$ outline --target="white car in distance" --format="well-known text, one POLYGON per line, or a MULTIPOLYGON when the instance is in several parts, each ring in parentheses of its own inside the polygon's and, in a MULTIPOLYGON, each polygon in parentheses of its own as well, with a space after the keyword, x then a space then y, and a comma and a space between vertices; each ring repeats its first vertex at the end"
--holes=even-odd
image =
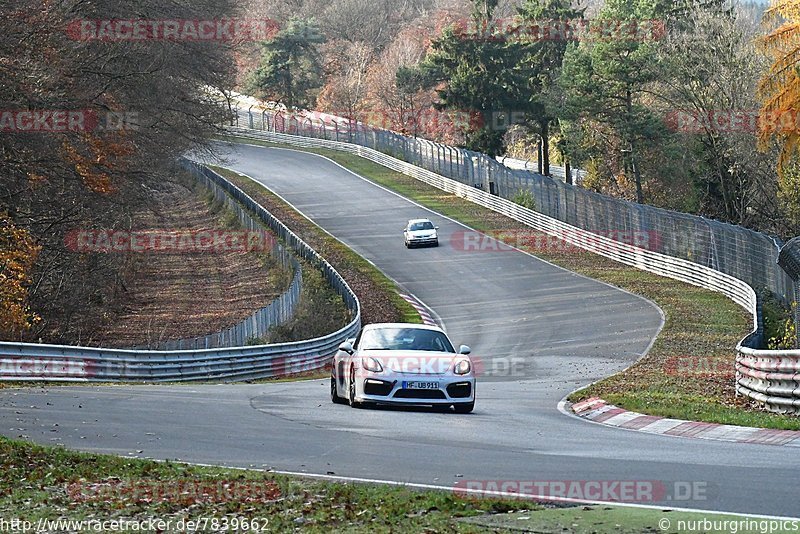
POLYGON ((403 232, 405 245, 408 249, 417 246, 432 246, 437 247, 439 243, 438 238, 437 227, 427 218, 409 220, 403 232))

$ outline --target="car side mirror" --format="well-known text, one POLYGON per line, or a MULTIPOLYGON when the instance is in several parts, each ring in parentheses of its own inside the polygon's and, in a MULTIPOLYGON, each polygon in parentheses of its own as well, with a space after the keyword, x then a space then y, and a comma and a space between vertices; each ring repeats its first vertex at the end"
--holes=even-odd
POLYGON ((433 227, 437 230, 440 228, 437 226, 433 227))
POLYGON ((348 341, 346 341, 339 345, 339 350, 347 353, 352 355, 354 351, 352 343, 348 341))
POLYGON ((471 350, 469 346, 465 345, 461 345, 459 349, 459 354, 467 355, 471 353, 471 350))

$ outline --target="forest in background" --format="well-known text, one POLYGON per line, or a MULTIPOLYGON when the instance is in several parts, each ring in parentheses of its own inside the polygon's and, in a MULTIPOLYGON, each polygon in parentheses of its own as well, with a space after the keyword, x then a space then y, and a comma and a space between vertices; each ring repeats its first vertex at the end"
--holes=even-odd
POLYGON ((589 171, 581 186, 609 195, 729 222, 786 238, 800 233, 800 173, 791 158, 779 175, 777 163, 784 141, 781 130, 763 137, 754 118, 773 94, 763 86, 775 56, 798 44, 798 33, 790 34, 783 43, 764 43, 765 36, 783 20, 780 16, 764 19, 766 3, 705 0, 618 0, 579 2, 556 0, 393 0, 251 0, 247 12, 277 19, 283 30, 273 39, 239 56, 239 85, 249 93, 290 106, 308 107, 442 142, 456 144, 487 153, 534 159, 589 171), (525 38, 525 31, 539 20, 658 21, 662 29, 642 38, 565 40, 525 38), (706 117, 745 122, 718 129, 692 119, 706 117))
POLYGON ((132 262, 125 254, 77 254, 64 246, 67 233, 74 229, 131 230, 133 214, 151 206, 161 183, 172 178, 176 158, 189 149, 209 150, 209 141, 230 118, 230 110, 219 96, 236 88, 290 106, 309 107, 415 135, 484 151, 571 165, 589 171, 581 186, 614 196, 713 218, 789 238, 800 230, 800 167, 794 159, 798 130, 682 128, 680 112, 729 114, 800 109, 800 75, 796 72, 800 13, 785 0, 764 20, 766 4, 702 0, 592 0, 578 4, 559 0, 212 0, 99 2, 7 0, 0 9, 0 290, 0 338, 38 340, 98 307, 111 308, 127 290, 132 262), (109 19, 220 20, 231 18, 272 21, 274 31, 266 39, 165 40, 76 39, 74 22, 109 19), (520 39, 538 20, 657 21, 664 26, 647 39, 520 39), (51 133, 10 130, 5 116, 27 110, 61 110, 99 119, 100 126, 51 133), (111 118, 123 127, 107 127, 111 118))

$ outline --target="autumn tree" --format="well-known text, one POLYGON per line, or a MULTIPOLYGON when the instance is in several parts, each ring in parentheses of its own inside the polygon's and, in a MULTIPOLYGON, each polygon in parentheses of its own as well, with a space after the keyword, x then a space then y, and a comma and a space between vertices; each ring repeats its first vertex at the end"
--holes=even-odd
POLYGON ((425 125, 418 120, 419 111, 430 110, 433 100, 432 92, 423 89, 421 75, 417 68, 425 54, 429 32, 433 31, 433 25, 410 27, 401 32, 370 66, 368 73, 368 94, 369 106, 375 115, 382 119, 379 125, 407 135, 430 134, 433 139, 436 132, 421 132, 420 128, 425 125))
MULTIPOLYGON (((793 125, 797 111, 800 107, 800 3, 789 0, 777 0, 765 15, 765 22, 779 22, 779 26, 761 39, 760 45, 773 62, 768 72, 761 81, 760 92, 764 99, 762 111, 766 117, 781 119, 788 118, 793 125)), ((782 147, 778 168, 783 169, 796 153, 800 139, 800 131, 796 128, 789 128, 780 120, 763 120, 761 130, 762 142, 765 143, 774 138, 778 140, 782 147)))
POLYGON ((32 272, 40 249, 29 232, 16 226, 7 214, 0 213, 0 339, 19 339, 21 334, 29 329, 39 318, 30 308, 28 294, 30 285, 32 281, 32 272))
POLYGON ((231 116, 213 89, 231 90, 234 42, 151 39, 141 41, 81 38, 68 30, 75 21, 107 20, 112 12, 115 19, 204 20, 235 16, 235 6, 231 0, 177 0, 167 4, 154 0, 67 2, 44 0, 33 9, 25 0, 5 0, 0 11, 0 101, 5 112, 23 112, 32 110, 77 112, 86 119, 82 129, 39 133, 4 131, 0 137, 0 210, 8 215, 6 227, 26 232, 39 253, 15 259, 31 282, 26 284, 29 319, 34 313, 42 318, 19 334, 27 339, 43 338, 53 342, 70 341, 62 337, 85 322, 86 310, 100 303, 110 304, 123 288, 126 274, 124 258, 108 255, 77 255, 65 247, 65 235, 73 229, 114 228, 126 225, 131 207, 146 205, 155 185, 172 176, 176 158, 191 149, 209 150, 209 140, 231 116), (113 125, 110 117, 126 117, 122 123, 113 125))
POLYGON ((663 74, 650 89, 657 97, 655 105, 671 131, 663 135, 658 146, 665 157, 674 163, 668 173, 654 173, 651 201, 686 211, 695 211, 714 218, 753 227, 768 224, 775 211, 774 166, 769 155, 758 153, 756 124, 745 121, 726 127, 708 119, 718 116, 722 121, 739 118, 759 106, 756 94, 759 74, 766 68, 763 57, 757 52, 753 42, 758 29, 742 19, 743 15, 723 5, 698 4, 687 9, 670 28, 658 45, 663 74), (657 196, 659 188, 662 196, 674 197, 673 203, 657 196))
POLYGON ((783 211, 792 222, 791 229, 794 233, 800 230, 800 200, 797 193, 798 181, 798 148, 800 144, 800 130, 798 126, 798 110, 800 110, 800 3, 790 0, 775 0, 765 15, 765 22, 777 26, 760 40, 759 45, 773 63, 760 82, 759 91, 763 100, 760 130, 760 146, 766 150, 772 141, 776 142, 780 150, 778 161, 779 183, 779 195, 783 211))
POLYGON ((348 43, 339 40, 327 43, 325 57, 331 58, 325 68, 328 74, 326 81, 317 99, 317 105, 319 109, 333 114, 355 120, 359 118, 367 92, 367 77, 369 65, 373 59, 371 49, 363 43, 348 43))

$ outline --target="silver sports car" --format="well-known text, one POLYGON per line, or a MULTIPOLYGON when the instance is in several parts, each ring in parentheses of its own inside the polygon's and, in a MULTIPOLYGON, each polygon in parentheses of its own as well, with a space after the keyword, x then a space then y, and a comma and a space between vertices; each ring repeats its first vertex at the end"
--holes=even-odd
POLYGON ((427 405, 446 408, 451 406, 459 413, 468 413, 473 410, 475 401, 475 378, 472 361, 469 356, 470 348, 462 345, 457 353, 447 335, 438 327, 414 324, 394 323, 365 325, 357 337, 342 344, 334 357, 331 372, 331 398, 334 403, 348 403, 354 407, 375 403, 384 404, 427 405))

